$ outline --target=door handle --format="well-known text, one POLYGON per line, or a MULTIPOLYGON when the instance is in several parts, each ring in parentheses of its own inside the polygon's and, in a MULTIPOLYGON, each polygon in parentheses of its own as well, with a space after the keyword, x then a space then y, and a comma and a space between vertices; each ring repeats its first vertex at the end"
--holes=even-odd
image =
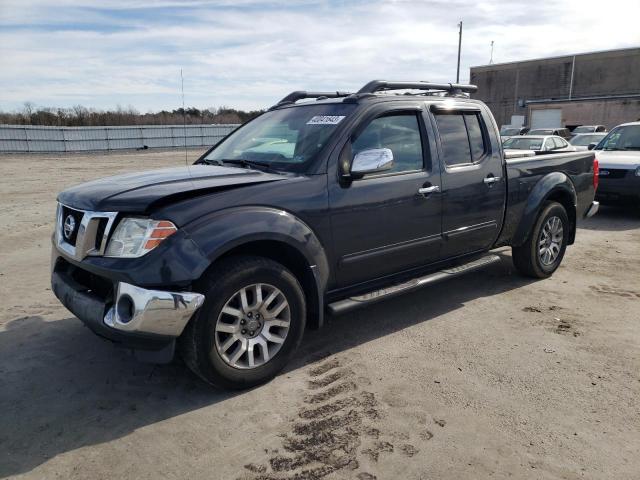
POLYGON ((497 182, 501 180, 501 177, 489 176, 491 177, 488 177, 484 178, 483 182, 488 185, 490 185, 497 182))
POLYGON ((440 187, 436 185, 433 186, 418 188, 418 193, 422 195, 425 195, 433 193, 440 192, 440 187))

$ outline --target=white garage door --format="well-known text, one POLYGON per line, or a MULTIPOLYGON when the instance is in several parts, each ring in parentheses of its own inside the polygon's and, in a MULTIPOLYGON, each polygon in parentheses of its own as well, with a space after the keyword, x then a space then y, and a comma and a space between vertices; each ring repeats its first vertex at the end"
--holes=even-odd
POLYGON ((559 109, 540 109, 532 110, 531 117, 531 129, 540 128, 555 128, 562 127, 561 119, 562 115, 562 110, 558 108, 559 109))

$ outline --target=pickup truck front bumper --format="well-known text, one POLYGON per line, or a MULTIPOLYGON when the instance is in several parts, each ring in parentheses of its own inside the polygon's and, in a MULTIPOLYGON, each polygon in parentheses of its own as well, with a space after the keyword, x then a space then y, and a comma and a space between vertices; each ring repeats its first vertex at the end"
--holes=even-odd
POLYGON ((640 204, 640 176, 635 176, 635 169, 614 169, 601 166, 601 174, 599 181, 599 185, 596 194, 596 199, 605 204, 640 204), (601 175, 606 171, 607 175, 601 175))
POLYGON ((54 252, 51 283, 53 292, 63 305, 95 333, 124 347, 133 349, 140 360, 158 363, 169 362, 173 357, 176 339, 182 332, 195 311, 203 304, 205 298, 203 294, 187 292, 174 292, 141 288, 124 282, 113 282, 104 278, 100 278, 69 263, 62 257, 58 257, 54 252))

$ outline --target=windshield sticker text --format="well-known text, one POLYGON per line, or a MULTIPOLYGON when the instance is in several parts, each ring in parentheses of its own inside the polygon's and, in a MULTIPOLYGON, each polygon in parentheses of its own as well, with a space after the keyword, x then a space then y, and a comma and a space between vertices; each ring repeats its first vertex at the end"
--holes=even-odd
POLYGON ((320 116, 315 116, 310 119, 307 123, 307 125, 336 125, 340 123, 346 116, 324 116, 318 115, 320 116))

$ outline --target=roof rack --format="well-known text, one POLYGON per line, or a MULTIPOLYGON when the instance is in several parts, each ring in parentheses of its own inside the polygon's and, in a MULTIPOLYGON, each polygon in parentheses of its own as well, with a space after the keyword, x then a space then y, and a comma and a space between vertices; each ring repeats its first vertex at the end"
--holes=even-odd
POLYGON ((319 99, 349 97, 346 101, 356 102, 359 97, 370 95, 378 91, 401 90, 422 90, 426 92, 445 92, 449 95, 458 95, 464 93, 468 93, 477 92, 477 85, 470 85, 447 83, 432 83, 424 81, 412 82, 394 82, 379 80, 373 80, 365 85, 355 94, 341 91, 327 92, 295 91, 289 94, 268 110, 272 110, 285 105, 294 103, 299 100, 309 98, 314 98, 319 99))
POLYGON ((360 89, 356 94, 372 94, 378 91, 412 89, 432 91, 445 91, 452 95, 460 94, 465 92, 470 93, 477 92, 477 85, 470 85, 447 83, 432 83, 423 81, 413 82, 392 82, 380 80, 373 80, 360 89))
POLYGON ((271 109, 287 104, 294 103, 299 100, 307 98, 317 98, 315 99, 334 98, 346 97, 352 94, 349 92, 343 92, 339 91, 329 92, 320 92, 298 91, 294 91, 286 96, 275 105, 271 109))

